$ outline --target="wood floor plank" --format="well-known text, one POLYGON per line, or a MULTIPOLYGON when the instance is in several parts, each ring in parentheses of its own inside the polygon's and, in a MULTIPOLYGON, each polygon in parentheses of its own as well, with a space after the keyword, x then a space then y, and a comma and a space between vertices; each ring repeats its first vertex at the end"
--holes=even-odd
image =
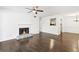
POLYGON ((25 39, 18 40, 14 39, 2 42, 0 42, 0 52, 75 52, 79 51, 79 42, 78 44, 79 40, 78 42, 79 38, 79 34, 68 33, 64 32, 63 34, 62 32, 62 42, 59 38, 61 37, 59 36, 47 33, 42 33, 33 35, 33 37, 25 39))

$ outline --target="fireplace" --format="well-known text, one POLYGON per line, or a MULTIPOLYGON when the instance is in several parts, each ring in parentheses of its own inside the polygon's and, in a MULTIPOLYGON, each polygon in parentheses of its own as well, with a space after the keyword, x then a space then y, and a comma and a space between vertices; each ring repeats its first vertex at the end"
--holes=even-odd
POLYGON ((19 35, 25 34, 29 34, 29 28, 19 28, 19 35))
POLYGON ((19 34, 18 32, 19 36, 18 34, 16 38, 17 40, 21 39, 25 39, 26 37, 26 39, 32 37, 33 37, 33 36, 30 31, 31 27, 31 25, 29 24, 18 24, 18 26, 19 32, 18 30, 19 34))

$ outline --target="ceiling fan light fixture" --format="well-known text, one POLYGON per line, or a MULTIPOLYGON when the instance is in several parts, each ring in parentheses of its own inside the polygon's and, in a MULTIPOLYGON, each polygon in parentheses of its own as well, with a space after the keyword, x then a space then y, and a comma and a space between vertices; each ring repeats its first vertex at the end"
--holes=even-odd
POLYGON ((78 19, 79 16, 77 14, 74 21, 77 22, 79 22, 79 17, 78 19))
POLYGON ((34 16, 35 19, 37 16, 34 16))
POLYGON ((41 12, 45 12, 37 7, 39 6, 33 6, 33 8, 31 9, 27 8, 25 9, 31 10, 27 13, 31 13, 31 11, 34 15, 34 18, 36 18, 38 13, 41 12))
POLYGON ((34 13, 37 11, 32 11, 34 13))

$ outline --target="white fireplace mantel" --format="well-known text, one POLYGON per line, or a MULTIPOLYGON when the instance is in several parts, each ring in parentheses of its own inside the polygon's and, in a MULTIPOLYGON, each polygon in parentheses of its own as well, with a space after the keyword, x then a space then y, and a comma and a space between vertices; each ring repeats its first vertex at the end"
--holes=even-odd
POLYGON ((31 33, 32 28, 32 24, 18 24, 18 36, 19 34, 19 28, 29 28, 29 33, 31 33))
POLYGON ((31 25, 32 24, 18 24, 18 27, 21 28, 29 27, 30 29, 31 25))

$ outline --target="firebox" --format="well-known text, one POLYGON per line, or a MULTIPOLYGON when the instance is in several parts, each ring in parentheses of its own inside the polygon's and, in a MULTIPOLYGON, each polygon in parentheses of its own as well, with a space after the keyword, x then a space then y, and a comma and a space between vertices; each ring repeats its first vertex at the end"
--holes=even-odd
POLYGON ((25 34, 29 34, 29 28, 19 28, 19 35, 25 34))

